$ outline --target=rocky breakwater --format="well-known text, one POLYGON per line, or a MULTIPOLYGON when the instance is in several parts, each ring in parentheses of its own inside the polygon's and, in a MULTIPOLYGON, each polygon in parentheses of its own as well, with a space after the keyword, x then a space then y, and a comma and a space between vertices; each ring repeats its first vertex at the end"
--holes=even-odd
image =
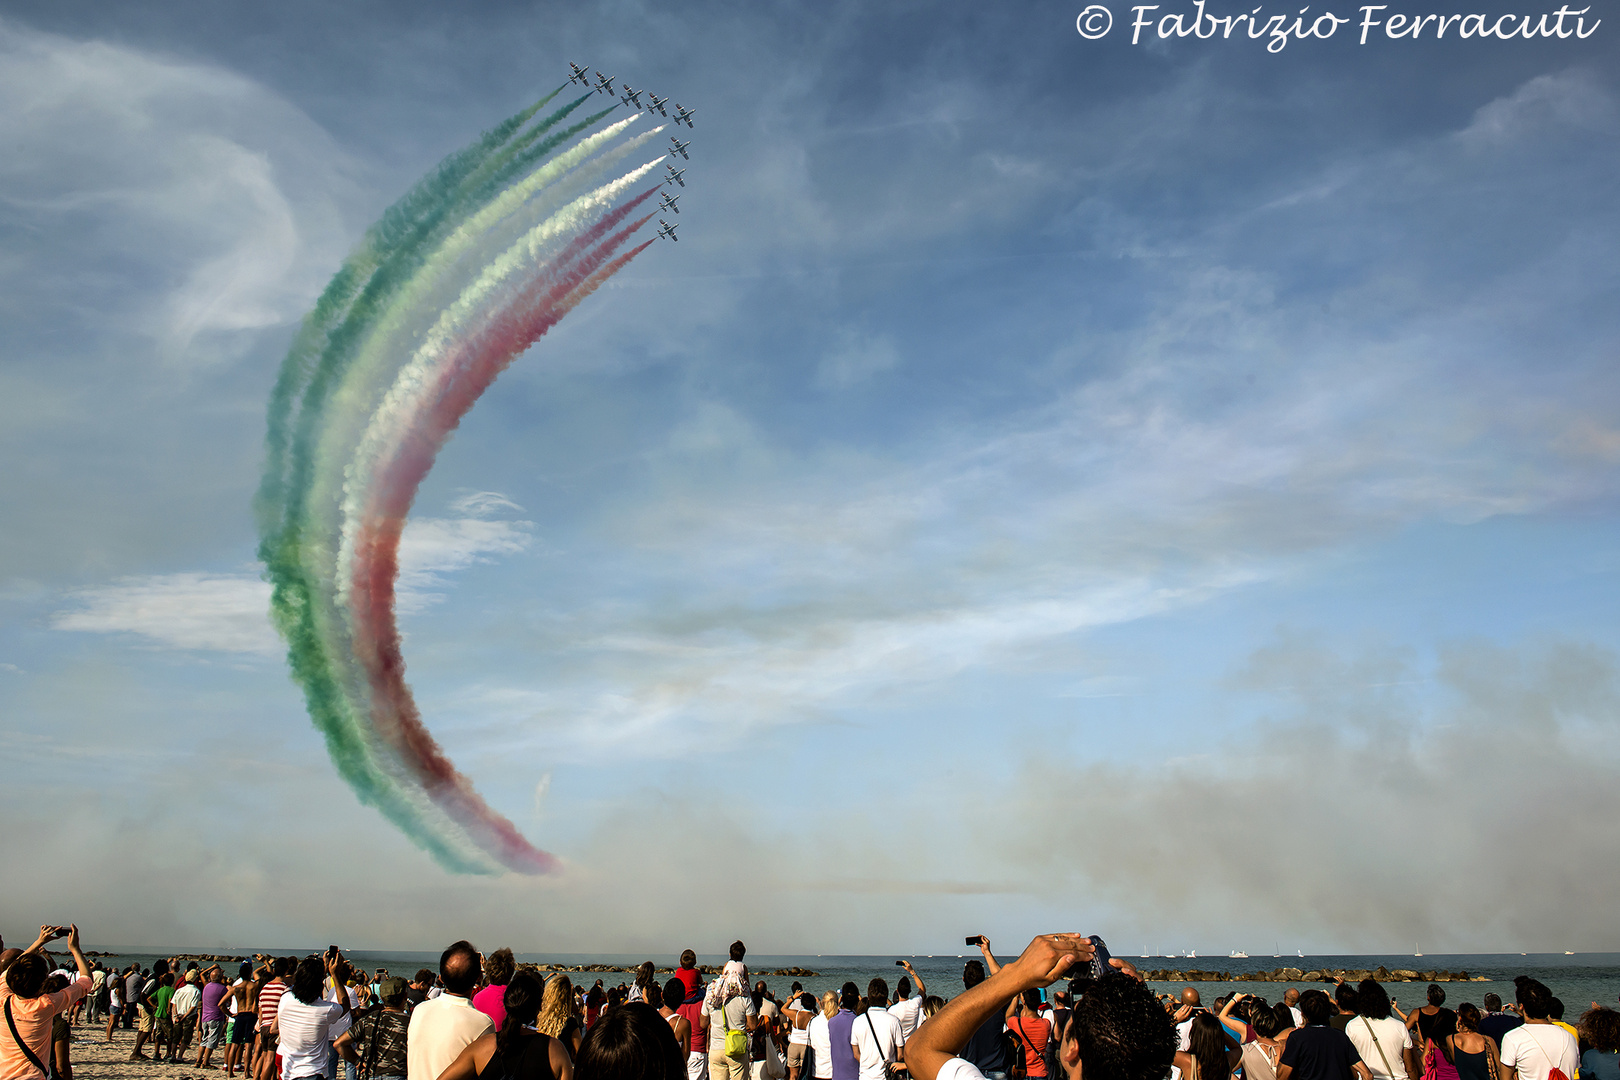
MULTIPOLYGON (((572 973, 632 973, 637 969, 633 966, 602 964, 587 964, 562 966, 538 965, 539 970, 572 973)), ((758 977, 775 977, 810 978, 819 977, 819 973, 799 966, 780 969, 751 971, 751 975, 758 977)), ((697 967, 699 972, 705 975, 718 975, 722 969, 718 966, 705 964, 697 967)), ((671 974, 676 969, 669 967, 660 967, 655 970, 660 974, 671 974)))
POLYGON ((1142 972, 1144 979, 1153 982, 1194 983, 1199 982, 1276 982, 1289 983, 1312 982, 1337 983, 1341 981, 1355 983, 1370 978, 1382 983, 1415 982, 1429 983, 1490 981, 1487 977, 1469 974, 1465 971, 1390 969, 1381 966, 1376 969, 1316 969, 1310 970, 1288 967, 1258 972, 1226 972, 1218 971, 1158 969, 1142 972))

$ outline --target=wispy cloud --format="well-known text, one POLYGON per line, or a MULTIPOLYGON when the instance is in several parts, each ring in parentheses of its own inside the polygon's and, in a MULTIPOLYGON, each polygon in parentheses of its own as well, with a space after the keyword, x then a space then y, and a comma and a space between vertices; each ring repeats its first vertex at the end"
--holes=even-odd
MULTIPOLYGON (((180 573, 129 578, 72 592, 68 606, 54 614, 51 625, 57 630, 131 634, 157 648, 277 656, 284 650, 268 619, 270 586, 254 574, 180 573)), ((520 553, 529 546, 533 526, 531 522, 494 520, 478 517, 412 519, 401 536, 398 605, 402 612, 415 612, 444 599, 447 576, 498 557, 520 553)), ((456 508, 484 513, 516 505, 497 493, 483 492, 458 500, 456 508)))

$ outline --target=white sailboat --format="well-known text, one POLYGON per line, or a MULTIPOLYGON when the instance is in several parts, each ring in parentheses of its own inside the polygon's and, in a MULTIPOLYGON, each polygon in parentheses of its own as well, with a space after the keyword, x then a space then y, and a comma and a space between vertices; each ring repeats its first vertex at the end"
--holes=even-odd
POLYGON ((1419 945, 1415 942, 1413 957, 1421 957, 1424 955, 1421 951, 1419 945))
POLYGON ((1229 953, 1229 959, 1237 959, 1239 958, 1246 959, 1250 957, 1246 952, 1239 950, 1235 950, 1229 953))

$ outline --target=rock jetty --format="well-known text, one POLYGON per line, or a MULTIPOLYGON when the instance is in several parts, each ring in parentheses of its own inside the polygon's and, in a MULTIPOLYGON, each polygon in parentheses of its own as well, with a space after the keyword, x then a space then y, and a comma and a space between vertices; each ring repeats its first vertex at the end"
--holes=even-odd
POLYGON ((1306 982, 1336 983, 1340 981, 1355 983, 1369 978, 1382 982, 1414 982, 1431 983, 1492 981, 1486 977, 1461 971, 1390 969, 1381 966, 1376 969, 1323 969, 1307 970, 1289 967, 1259 972, 1236 972, 1159 969, 1142 972, 1143 977, 1150 982, 1283 982, 1287 983, 1306 982))
MULTIPOLYGON (((532 965, 540 970, 550 972, 583 973, 633 973, 636 969, 635 965, 586 964, 582 965, 532 965)), ((817 972, 802 967, 791 967, 782 969, 751 971, 753 976, 768 977, 814 978, 820 976, 817 972)), ((699 972, 706 975, 719 975, 721 967, 706 964, 696 967, 699 972)), ((671 974, 675 969, 671 967, 660 967, 655 969, 658 974, 671 974)))

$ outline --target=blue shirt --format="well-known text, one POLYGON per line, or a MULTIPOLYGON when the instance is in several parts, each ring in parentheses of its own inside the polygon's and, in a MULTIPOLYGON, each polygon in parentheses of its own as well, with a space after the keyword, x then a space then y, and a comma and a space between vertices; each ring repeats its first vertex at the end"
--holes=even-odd
POLYGON ((1605 1052, 1590 1048, 1581 1055, 1580 1074, 1579 1080, 1620 1080, 1620 1052, 1605 1052))

